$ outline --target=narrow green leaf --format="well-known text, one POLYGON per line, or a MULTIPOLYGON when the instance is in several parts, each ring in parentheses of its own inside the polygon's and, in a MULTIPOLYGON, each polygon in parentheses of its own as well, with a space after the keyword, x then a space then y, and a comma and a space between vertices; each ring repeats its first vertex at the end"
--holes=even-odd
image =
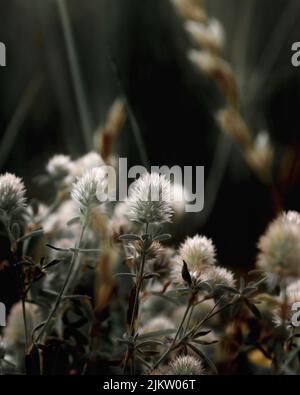
POLYGON ((189 284, 190 285, 192 284, 192 280, 188 269, 187 264, 184 260, 183 262, 182 273, 181 272, 183 280, 189 284))
POLYGON ((205 336, 212 332, 212 330, 208 330, 204 331, 200 331, 196 333, 193 337, 193 338, 197 338, 200 337, 205 336))
POLYGON ((254 316, 260 320, 262 317, 260 312, 256 306, 248 301, 247 299, 244 299, 246 304, 249 309, 254 315, 254 316))
POLYGON ((144 279, 159 278, 160 278, 160 274, 158 273, 147 273, 144 275, 144 279))
POLYGON ((15 240, 18 240, 20 236, 21 232, 20 225, 17 223, 13 223, 11 230, 11 232, 15 240))
POLYGON ((69 252, 70 251, 69 249, 65 249, 57 247, 54 246, 48 243, 45 245, 49 248, 53 249, 57 251, 65 252, 69 252))
POLYGON ((76 223, 80 223, 80 216, 76 216, 72 218, 65 224, 68 226, 70 226, 76 223))
POLYGON ((200 345, 210 345, 215 344, 219 342, 218 340, 208 341, 199 340, 193 339, 192 342, 200 345))
POLYGON ((223 291, 227 291, 234 294, 238 295, 241 293, 238 290, 232 287, 222 284, 217 284, 216 287, 225 290, 223 291))
POLYGON ((198 290, 201 291, 205 291, 209 293, 209 294, 213 292, 213 288, 212 287, 208 282, 204 281, 200 283, 197 287, 198 290))
POLYGON ((19 242, 22 241, 26 240, 30 238, 39 236, 43 234, 43 229, 39 229, 37 230, 36 230, 23 236, 18 239, 19 242))
POLYGON ((161 234, 156 236, 152 239, 158 241, 162 241, 170 239, 172 236, 169 234, 161 234))
POLYGON ((153 338, 165 336, 171 335, 175 333, 177 331, 174 329, 163 329, 165 330, 160 330, 147 333, 139 335, 139 340, 153 339, 153 338))
POLYGON ((42 269, 49 269, 49 268, 62 262, 63 261, 59 259, 55 259, 53 260, 47 264, 42 267, 42 269))
POLYGON ((124 234, 119 237, 119 240, 124 241, 141 241, 141 237, 133 234, 124 234))

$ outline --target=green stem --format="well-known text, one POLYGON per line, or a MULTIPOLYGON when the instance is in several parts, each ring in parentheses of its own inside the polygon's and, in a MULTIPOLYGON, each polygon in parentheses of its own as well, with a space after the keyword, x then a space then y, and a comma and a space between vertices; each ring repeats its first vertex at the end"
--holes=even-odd
MULTIPOLYGON (((142 252, 142 257, 138 275, 137 279, 137 283, 135 297, 134 305, 131 319, 130 330, 129 334, 132 335, 134 334, 134 324, 135 316, 138 316, 138 310, 139 304, 138 302, 143 280, 143 274, 145 265, 146 257, 145 244, 144 244, 142 252)), ((146 231, 145 235, 147 240, 148 232, 148 222, 146 225, 146 231)))
POLYGON ((203 320, 187 333, 185 337, 187 337, 191 335, 192 333, 201 328, 202 325, 204 324, 210 319, 216 315, 220 313, 235 303, 230 303, 224 306, 218 310, 216 311, 214 311, 220 302, 222 298, 220 298, 215 305, 211 310, 204 318, 203 320))
POLYGON ((71 277, 73 270, 77 260, 79 252, 78 249, 80 248, 85 230, 86 228, 86 222, 85 222, 82 227, 81 232, 79 239, 79 240, 76 246, 76 250, 73 253, 72 260, 70 264, 68 272, 63 285, 60 291, 52 310, 51 311, 45 323, 45 324, 38 335, 35 341, 38 342, 42 337, 45 333, 48 328, 50 323, 61 303, 62 299, 69 284, 69 281, 71 277))
MULTIPOLYGON (((141 262, 139 268, 138 275, 136 281, 136 289, 133 309, 130 324, 129 335, 132 336, 134 335, 134 323, 136 315, 138 318, 139 310, 139 305, 138 300, 139 302, 139 297, 143 281, 143 276, 146 258, 145 244, 145 240, 143 245, 141 262)), ((127 350, 123 368, 123 374, 125 373, 127 366, 127 365, 129 358, 129 350, 127 347, 127 350)), ((148 241, 148 228, 149 224, 147 222, 146 224, 146 228, 145 233, 146 241, 148 241)), ((134 364, 134 351, 132 354, 132 367, 134 364)))
POLYGON ((190 323, 193 313, 194 309, 194 305, 192 305, 190 310, 189 313, 187 321, 185 327, 183 336, 185 335, 189 327, 190 323))
POLYGON ((189 302, 188 304, 184 314, 180 324, 174 337, 172 342, 168 348, 165 352, 155 364, 153 367, 154 370, 167 356, 172 350, 173 349, 177 339, 181 330, 192 305, 189 302))
MULTIPOLYGON (((220 302, 222 298, 220 298, 212 309, 201 322, 192 329, 186 334, 185 334, 181 340, 181 341, 189 337, 194 331, 198 329, 206 322, 210 319, 217 314, 218 314, 233 304, 234 303, 230 303, 224 306, 218 310, 214 312, 215 309, 220 302)), ((173 341, 167 350, 162 356, 156 363, 153 367, 153 369, 157 368, 157 367, 166 357, 174 348, 176 340, 185 320, 187 315, 189 311, 192 306, 191 304, 188 304, 187 308, 184 315, 180 325, 174 338, 173 341)))

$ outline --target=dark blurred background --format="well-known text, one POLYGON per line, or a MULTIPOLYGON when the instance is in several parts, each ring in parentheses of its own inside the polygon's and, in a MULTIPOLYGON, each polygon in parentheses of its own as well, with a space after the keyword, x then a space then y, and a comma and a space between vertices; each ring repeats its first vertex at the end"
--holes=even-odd
MULTIPOLYGON (((223 105, 223 99, 212 80, 196 71, 186 58, 186 51, 192 45, 170 0, 70 0, 61 2, 52 0, 0 0, 0 40, 7 46, 7 66, 0 68, 0 172, 11 171, 24 178, 31 197, 36 197, 46 200, 49 192, 37 187, 31 178, 44 172, 45 163, 55 153, 66 153, 75 158, 91 149, 93 132, 104 122, 109 107, 118 95, 125 94, 136 118, 143 137, 150 163, 154 165, 204 165, 207 185, 205 192, 205 210, 199 214, 193 215, 182 230, 182 234, 204 233, 213 238, 217 247, 220 263, 238 268, 247 268, 253 265, 258 237, 279 208, 274 202, 274 191, 262 183, 248 167, 235 143, 220 131, 214 120, 215 111, 223 105), (75 57, 78 67, 73 75, 70 63, 75 57), (79 77, 80 100, 73 80, 79 77), (74 44, 74 52, 69 52, 70 36, 74 44), (118 79, 111 60, 120 75, 118 79)), ((298 114, 300 103, 300 69, 291 66, 291 47, 293 42, 300 41, 300 2, 296 0, 207 0, 205 3, 209 16, 217 18, 223 24, 226 35, 224 58, 231 63, 236 73, 241 91, 242 111, 254 134, 261 130, 268 130, 275 149, 273 176, 273 186, 276 190, 276 201, 284 209, 300 209, 299 190, 299 141, 298 114), (292 174, 280 172, 282 162, 287 156, 292 162, 292 174)), ((142 164, 133 136, 131 123, 127 121, 118 140, 118 154, 128 157, 130 164, 142 164)), ((2 243, 0 254, 5 250, 2 243)))

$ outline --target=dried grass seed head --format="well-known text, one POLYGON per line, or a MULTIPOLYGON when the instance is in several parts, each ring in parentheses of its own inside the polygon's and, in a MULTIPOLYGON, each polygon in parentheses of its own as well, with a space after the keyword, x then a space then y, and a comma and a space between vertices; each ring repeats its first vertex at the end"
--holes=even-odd
POLYGON ((191 20, 187 20, 185 23, 185 27, 186 31, 190 34, 194 41, 203 48, 204 48, 215 53, 220 51, 220 50, 224 44, 225 36, 223 28, 219 21, 215 19, 212 19, 206 24, 191 20))
POLYGON ((205 23, 207 21, 207 17, 205 12, 198 0, 172 0, 173 3, 176 8, 178 13, 185 19, 190 19, 196 21, 205 23))

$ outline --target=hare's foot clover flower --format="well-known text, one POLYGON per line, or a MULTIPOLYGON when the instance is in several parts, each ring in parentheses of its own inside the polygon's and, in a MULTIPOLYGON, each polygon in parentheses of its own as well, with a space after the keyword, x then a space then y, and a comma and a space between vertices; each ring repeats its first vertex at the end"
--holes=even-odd
POLYGON ((213 270, 216 260, 216 253, 213 241, 204 236, 195 235, 193 238, 189 237, 181 244, 178 252, 179 254, 176 260, 176 263, 172 271, 172 277, 175 284, 185 285, 187 281, 182 274, 183 262, 186 266, 186 270, 188 271, 191 282, 191 284, 196 285, 202 281, 206 281, 203 278, 205 272, 207 277, 209 277, 208 270, 213 275, 212 269, 213 270))
POLYGON ((140 223, 162 223, 171 222, 171 219, 173 211, 170 204, 170 199, 171 187, 170 183, 165 176, 157 173, 146 173, 139 178, 131 187, 130 193, 127 204, 128 204, 128 213, 127 215, 130 220, 140 223))
POLYGON ((200 359, 190 355, 184 355, 177 357, 172 361, 170 363, 166 374, 171 375, 203 375, 204 373, 204 369, 202 363, 200 359))
POLYGON ((202 281, 209 282, 213 287, 219 285, 225 285, 232 288, 235 286, 235 282, 234 275, 231 271, 225 268, 218 266, 210 266, 212 267, 207 267, 207 270, 204 270, 202 275, 200 276, 201 280, 202 281))
POLYGON ((257 260, 257 267, 278 276, 289 277, 298 277, 300 274, 300 214, 296 212, 289 212, 282 214, 269 225, 266 231, 259 240, 258 245, 259 252, 257 260))
POLYGON ((75 177, 80 177, 88 170, 90 170, 94 168, 98 168, 104 165, 105 164, 103 160, 99 154, 95 152, 91 151, 74 162, 73 161, 72 171, 72 175, 75 177))
POLYGON ((11 224, 14 222, 20 223, 23 222, 26 206, 25 192, 25 188, 23 183, 21 179, 10 173, 5 174, 0 176, 0 215, 6 223, 11 224))
POLYGON ((90 215, 92 210, 96 207, 105 202, 107 198, 106 192, 107 184, 106 180, 105 173, 99 166, 86 171, 78 180, 73 186, 73 188, 71 192, 71 196, 73 200, 79 207, 82 218, 87 220, 90 215))
POLYGON ((208 265, 214 265, 216 261, 216 254, 215 247, 211 239, 204 236, 195 235, 193 238, 188 237, 183 244, 182 243, 179 249, 179 254, 182 258, 187 264, 189 271, 197 271, 200 267, 208 265))
POLYGON ((72 162, 69 156, 58 154, 59 155, 54 155, 48 162, 47 166, 46 167, 47 172, 52 179, 56 182, 60 184, 61 183, 69 176, 72 170, 72 162))

